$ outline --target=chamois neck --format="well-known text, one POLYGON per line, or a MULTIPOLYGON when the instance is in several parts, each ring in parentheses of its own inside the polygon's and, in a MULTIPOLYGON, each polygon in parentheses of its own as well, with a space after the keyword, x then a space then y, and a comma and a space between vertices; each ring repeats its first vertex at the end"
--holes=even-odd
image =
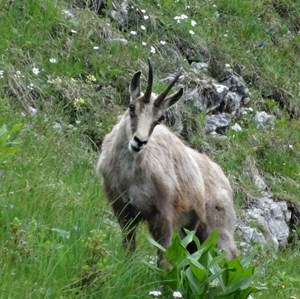
POLYGON ((114 148, 118 150, 119 150, 124 147, 127 149, 128 140, 126 132, 127 128, 127 126, 128 116, 126 112, 121 118, 119 122, 115 127, 114 130, 116 130, 115 134, 114 143, 114 148))

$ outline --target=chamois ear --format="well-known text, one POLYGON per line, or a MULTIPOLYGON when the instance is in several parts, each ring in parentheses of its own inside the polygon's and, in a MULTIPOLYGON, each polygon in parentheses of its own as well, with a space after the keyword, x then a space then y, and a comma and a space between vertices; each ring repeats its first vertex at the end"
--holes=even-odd
POLYGON ((133 100, 140 96, 141 93, 140 82, 141 71, 135 73, 131 81, 130 87, 129 88, 130 96, 131 100, 133 100))
POLYGON ((162 108, 165 110, 171 107, 172 106, 182 97, 183 93, 183 88, 180 88, 180 90, 173 94, 165 98, 162 104, 162 108))

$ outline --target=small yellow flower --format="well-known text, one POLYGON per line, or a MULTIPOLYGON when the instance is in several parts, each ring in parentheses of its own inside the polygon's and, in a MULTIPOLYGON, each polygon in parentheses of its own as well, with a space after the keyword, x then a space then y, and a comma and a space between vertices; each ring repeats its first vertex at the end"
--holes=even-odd
POLYGON ((74 105, 76 108, 80 108, 81 106, 85 104, 85 100, 82 98, 76 98, 74 101, 74 105))
POLYGON ((96 77, 93 75, 88 75, 87 78, 88 83, 92 83, 97 81, 96 77))
POLYGON ((62 82, 62 79, 59 77, 57 77, 54 79, 54 83, 59 84, 63 83, 62 82))
POLYGON ((47 82, 51 84, 58 84, 58 85, 62 83, 62 80, 59 76, 53 79, 48 79, 48 81, 47 82))
POLYGON ((283 283, 281 286, 282 290, 283 289, 286 287, 283 283))

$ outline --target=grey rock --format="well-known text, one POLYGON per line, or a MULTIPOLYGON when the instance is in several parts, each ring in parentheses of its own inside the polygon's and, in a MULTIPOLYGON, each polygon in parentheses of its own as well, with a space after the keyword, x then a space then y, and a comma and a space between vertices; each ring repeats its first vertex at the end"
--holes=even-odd
POLYGON ((229 126, 231 119, 231 115, 226 113, 222 113, 222 114, 213 115, 209 115, 206 120, 205 130, 205 134, 206 133, 216 132, 224 130, 229 126))
POLYGON ((235 115, 236 115, 240 112, 241 102, 241 96, 236 93, 229 91, 226 97, 224 102, 226 103, 224 110, 225 112, 230 113, 234 116, 235 115))
POLYGON ((207 71, 208 69, 208 63, 202 62, 192 62, 191 65, 191 67, 195 69, 196 70, 207 71))
POLYGON ((258 243, 266 246, 267 242, 262 232, 255 228, 252 228, 248 226, 244 226, 240 225, 237 228, 237 232, 238 230, 241 234, 246 243, 258 243))
POLYGON ((218 95, 219 99, 224 101, 229 91, 229 88, 227 86, 219 84, 213 83, 212 85, 214 89, 218 95))
POLYGON ((264 129, 269 128, 273 126, 275 122, 275 117, 274 115, 270 115, 268 114, 264 111, 259 111, 261 112, 256 112, 256 114, 254 118, 254 121, 256 125, 257 130, 258 129, 264 129))
POLYGON ((287 243, 287 239, 289 235, 289 228, 285 221, 283 220, 273 218, 272 217, 268 223, 268 227, 272 236, 276 239, 280 247, 281 246, 285 246, 287 243))
POLYGON ((204 111, 207 113, 211 113, 215 114, 224 112, 224 108, 226 107, 227 103, 227 96, 229 91, 228 87, 220 84, 214 83, 207 81, 201 81, 197 86, 187 89, 184 98, 184 102, 188 104, 193 106, 198 113, 204 111))
POLYGON ((254 174, 253 177, 253 181, 256 187, 260 190, 266 190, 268 186, 267 185, 263 179, 262 178, 262 177, 257 174, 254 174))
POLYGON ((123 28, 125 25, 128 18, 128 11, 129 7, 128 2, 129 1, 125 0, 120 3, 111 3, 113 4, 113 8, 110 12, 110 18, 116 22, 119 26, 123 28))
POLYGON ((250 177, 252 181, 257 188, 262 191, 266 190, 268 187, 264 180, 259 173, 259 171, 256 166, 252 159, 251 160, 248 156, 243 163, 243 172, 245 176, 250 177))
POLYGON ((247 102, 249 102, 250 93, 245 83, 242 78, 241 78, 230 70, 228 70, 225 74, 225 78, 221 83, 227 86, 231 92, 237 93, 241 98, 241 100, 243 100, 247 102))
POLYGON ((263 227, 265 232, 268 239, 272 240, 273 244, 277 250, 278 247, 286 246, 289 235, 289 228, 288 223, 291 218, 291 214, 287 206, 286 202, 275 202, 269 194, 265 194, 265 195, 258 199, 249 206, 245 211, 246 215, 245 216, 247 222, 249 223, 254 220, 258 223, 263 227))

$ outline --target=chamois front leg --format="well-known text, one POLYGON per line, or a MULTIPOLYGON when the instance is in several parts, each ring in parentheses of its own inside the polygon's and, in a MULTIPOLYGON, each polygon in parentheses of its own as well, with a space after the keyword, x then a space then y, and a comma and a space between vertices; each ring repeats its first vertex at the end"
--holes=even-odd
MULTIPOLYGON (((152 217, 149 221, 149 229, 152 235, 156 242, 158 242, 162 247, 167 248, 171 245, 172 232, 173 232, 172 222, 163 215, 159 213, 158 213, 152 217)), ((158 250, 158 266, 162 268, 169 268, 170 266, 161 250, 158 250)))
POLYGON ((114 203, 113 206, 114 212, 117 217, 120 226, 122 230, 123 238, 123 242, 122 240, 123 245, 131 251, 134 251, 136 247, 136 229, 141 219, 134 209, 130 204, 128 204, 124 207, 123 205, 121 209, 118 203, 114 203))

